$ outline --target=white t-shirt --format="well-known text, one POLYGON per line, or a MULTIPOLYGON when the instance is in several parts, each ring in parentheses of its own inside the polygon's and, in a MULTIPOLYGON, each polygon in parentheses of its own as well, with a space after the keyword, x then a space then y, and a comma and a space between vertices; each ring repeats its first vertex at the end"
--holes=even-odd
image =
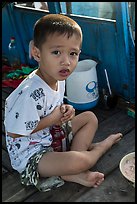
POLYGON ((62 104, 65 90, 65 81, 58 81, 58 90, 56 91, 49 87, 47 83, 42 80, 39 76, 35 74, 36 70, 34 70, 8 97, 5 104, 5 118, 4 122, 6 133, 6 143, 10 158, 12 167, 19 172, 21 172, 24 170, 29 158, 35 153, 40 150, 45 146, 50 146, 52 142, 52 137, 49 131, 49 127, 32 134, 31 133, 36 127, 40 119, 48 115, 53 111, 55 107, 62 104), (25 135, 25 136, 17 138, 13 138, 7 135, 7 132, 18 134, 25 135))

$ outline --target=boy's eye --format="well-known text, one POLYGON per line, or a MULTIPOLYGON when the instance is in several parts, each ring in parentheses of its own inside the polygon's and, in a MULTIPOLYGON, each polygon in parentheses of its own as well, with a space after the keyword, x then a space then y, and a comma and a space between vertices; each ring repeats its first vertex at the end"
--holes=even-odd
POLYGON ((59 55, 60 53, 60 51, 56 50, 52 52, 52 54, 59 55))
POLYGON ((76 52, 71 52, 70 55, 73 56, 77 56, 79 54, 76 52))

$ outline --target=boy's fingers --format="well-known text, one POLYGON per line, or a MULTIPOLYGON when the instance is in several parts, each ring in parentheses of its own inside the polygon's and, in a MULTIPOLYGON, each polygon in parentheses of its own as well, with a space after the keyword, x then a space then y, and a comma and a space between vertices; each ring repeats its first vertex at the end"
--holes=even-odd
POLYGON ((67 117, 62 117, 61 120, 63 122, 68 120, 69 119, 68 115, 67 117))
POLYGON ((71 109, 73 110, 69 110, 63 115, 66 116, 67 116, 75 114, 75 109, 71 109))
POLYGON ((67 122, 67 121, 72 119, 75 115, 75 111, 73 114, 67 116, 63 116, 61 119, 62 122, 67 122))
POLYGON ((65 113, 66 109, 66 106, 65 105, 61 105, 60 109, 61 113, 65 113))

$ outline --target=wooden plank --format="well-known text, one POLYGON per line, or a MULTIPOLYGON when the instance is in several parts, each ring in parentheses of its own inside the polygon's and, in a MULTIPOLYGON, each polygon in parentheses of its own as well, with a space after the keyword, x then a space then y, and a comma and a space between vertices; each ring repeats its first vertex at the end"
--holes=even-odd
MULTIPOLYGON (((99 123, 115 114, 121 111, 120 110, 118 107, 117 107, 113 109, 108 110, 102 107, 99 106, 101 105, 97 105, 97 106, 91 109, 88 110, 91 111, 97 116, 99 123)), ((83 111, 76 110, 76 115, 82 113, 83 111)))
POLYGON ((5 99, 2 99, 2 108, 4 111, 5 107, 5 99))
POLYGON ((121 111, 119 110, 121 109, 117 108, 111 110, 107 110, 102 108, 102 109, 97 107, 96 108, 92 110, 95 114, 98 119, 98 121, 99 123, 103 121, 104 120, 105 120, 110 117, 119 112, 121 111))
POLYGON ((118 167, 119 163, 122 158, 122 157, 131 152, 135 151, 135 129, 123 136, 123 138, 118 143, 113 146, 112 147, 106 154, 101 157, 101 158, 97 163, 92 170, 97 170, 105 174, 106 175, 110 173, 116 168, 118 167))
POLYGON ((113 172, 110 174, 98 188, 84 188, 79 194, 79 192, 76 194, 70 197, 67 201, 68 202, 109 202, 135 202, 135 189, 122 175, 119 170, 119 168, 118 168, 113 172), (87 191, 84 190, 86 189, 87 191))
POLYGON ((13 174, 10 174, 6 177, 8 178, 3 178, 2 181, 2 202, 22 202, 23 200, 37 191, 37 189, 32 186, 27 187, 23 186, 20 182, 20 178, 18 173, 14 172, 13 174))
POLYGON ((4 123, 5 112, 3 108, 2 111, 2 122, 4 126, 4 124, 3 121, 4 123))
POLYGON ((2 149, 3 149, 7 151, 6 143, 5 134, 2 133, 2 149))
POLYGON ((3 167, 2 168, 2 176, 3 176, 9 172, 3 167))
POLYGON ((2 106, 3 110, 5 106, 5 100, 14 89, 10 87, 3 87, 2 90, 2 106))
POLYGON ((11 166, 10 159, 8 154, 3 148, 2 151, 2 166, 3 166, 7 169, 8 169, 9 172, 13 172, 14 171, 12 167, 11 166))
POLYGON ((98 129, 94 138, 95 143, 97 140, 97 142, 101 141, 107 137, 109 135, 114 133, 121 132, 123 135, 127 133, 133 129, 134 129, 135 125, 135 121, 132 117, 128 116, 126 111, 123 110, 113 115, 104 121, 100 122, 98 128, 98 129))
POLYGON ((2 133, 5 134, 5 128, 3 120, 2 123, 2 133))
POLYGON ((5 92, 2 88, 2 100, 5 100, 9 94, 10 93, 5 92))
POLYGON ((28 199, 24 200, 24 202, 67 202, 70 197, 74 195, 78 192, 79 192, 80 189, 83 189, 83 186, 75 183, 65 183, 64 185, 60 187, 47 192, 39 192, 39 191, 35 193, 35 194, 29 197, 28 199))

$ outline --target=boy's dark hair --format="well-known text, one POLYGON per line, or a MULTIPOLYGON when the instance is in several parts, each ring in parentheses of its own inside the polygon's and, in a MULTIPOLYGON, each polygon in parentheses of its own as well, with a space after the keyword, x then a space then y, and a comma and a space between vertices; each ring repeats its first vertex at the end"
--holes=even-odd
POLYGON ((69 39, 73 34, 76 34, 81 40, 82 42, 82 32, 80 26, 72 19, 68 17, 63 15, 64 14, 50 14, 45 16, 44 16, 37 21, 34 26, 34 45, 38 48, 40 49, 42 44, 45 42, 48 36, 53 34, 56 33, 62 34, 66 35, 67 34, 69 39))

